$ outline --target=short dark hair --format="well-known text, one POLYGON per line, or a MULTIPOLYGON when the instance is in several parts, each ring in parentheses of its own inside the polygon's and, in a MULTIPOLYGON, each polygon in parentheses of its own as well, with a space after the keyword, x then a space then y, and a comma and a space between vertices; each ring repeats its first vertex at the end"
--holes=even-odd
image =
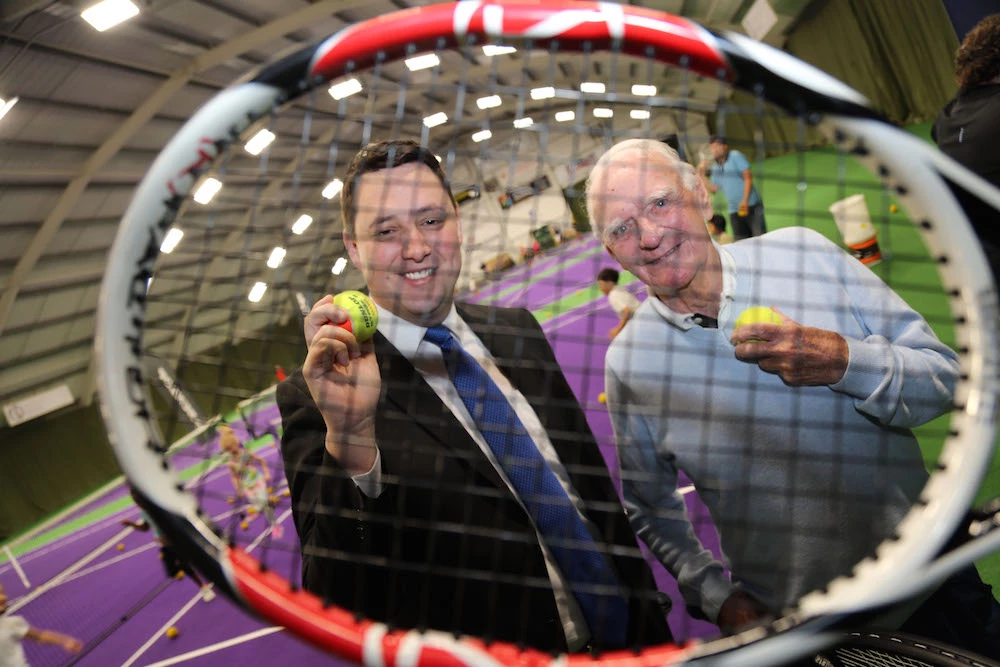
POLYGON ((719 135, 711 135, 709 138, 709 144, 718 143, 725 145, 727 145, 725 138, 719 135))
POLYGON ((720 233, 726 231, 727 224, 726 219, 723 215, 719 214, 714 214, 709 221, 713 226, 717 227, 720 233))
POLYGON ((368 173, 379 171, 411 163, 419 162, 430 168, 448 194, 453 204, 457 206, 450 185, 438 160, 432 151, 411 139, 396 139, 370 143, 355 155, 348 167, 341 195, 341 209, 344 225, 344 231, 349 237, 354 235, 357 210, 355 199, 356 190, 362 176, 368 173))
POLYGON ((989 83, 1000 76, 1000 12, 983 18, 965 37, 956 54, 955 74, 960 88, 969 88, 989 83))
POLYGON ((618 271, 610 267, 602 269, 598 274, 597 280, 610 282, 616 284, 618 283, 619 275, 618 271))

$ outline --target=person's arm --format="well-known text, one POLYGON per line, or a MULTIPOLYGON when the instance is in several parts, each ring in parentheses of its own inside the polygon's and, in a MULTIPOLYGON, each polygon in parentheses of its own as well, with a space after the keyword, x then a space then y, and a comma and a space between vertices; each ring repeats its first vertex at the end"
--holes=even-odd
POLYGON ((609 335, 611 339, 614 339, 622 330, 635 313, 627 306, 623 308, 618 325, 612 329, 609 335))
POLYGON ((613 353, 608 356, 605 374, 608 410, 611 418, 621 473, 624 505, 634 532, 651 550, 654 555, 676 579, 687 606, 700 610, 712 622, 718 621, 721 607, 736 591, 724 571, 723 566, 700 542, 688 517, 685 502, 677 488, 677 470, 669 453, 657 451, 657 444, 663 440, 655 434, 656 424, 664 419, 663 415, 644 414, 614 370, 613 353))
POLYGON ((804 236, 799 246, 812 254, 811 265, 830 271, 829 292, 812 296, 851 318, 864 334, 860 337, 847 336, 831 331, 792 324, 756 324, 739 328, 740 338, 757 337, 766 342, 737 344, 736 356, 745 361, 779 364, 781 368, 774 370, 790 385, 827 384, 832 390, 852 397, 856 409, 885 425, 909 428, 930 421, 951 409, 959 372, 958 355, 938 339, 924 319, 869 269, 818 233, 802 230, 804 236))
POLYGON ((703 184, 710 194, 714 194, 718 192, 719 186, 713 182, 708 173, 708 161, 703 161, 698 165, 697 170, 698 174, 701 179, 703 184))
POLYGON ((79 653, 83 649, 83 644, 78 640, 69 636, 52 630, 40 629, 31 627, 25 636, 30 639, 39 643, 55 645, 59 646, 68 652, 75 654, 79 653))
POLYGON ((262 475, 266 483, 270 483, 271 479, 271 475, 266 460, 259 456, 254 453, 250 453, 251 457, 260 467, 262 475))

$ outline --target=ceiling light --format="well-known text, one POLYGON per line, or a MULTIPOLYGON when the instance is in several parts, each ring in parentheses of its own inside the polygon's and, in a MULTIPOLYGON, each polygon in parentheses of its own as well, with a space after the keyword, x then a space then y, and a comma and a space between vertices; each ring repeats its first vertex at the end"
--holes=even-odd
POLYGON ((601 108, 594 108, 593 113, 594 117, 601 118, 609 118, 613 117, 614 113, 612 109, 600 107, 601 108))
POLYGON ((262 282, 256 282, 250 292, 248 298, 251 302, 256 303, 262 299, 267 287, 266 283, 262 282))
POLYGON ((209 203, 220 190, 223 184, 220 181, 209 176, 196 191, 192 197, 196 202, 204 205, 209 203))
POLYGON ((560 111, 555 114, 555 120, 558 122, 565 122, 574 120, 575 116, 575 112, 571 110, 567 111, 560 111))
POLYGON ((416 71, 436 66, 440 64, 440 61, 437 55, 433 53, 429 53, 420 56, 416 56, 405 60, 406 66, 412 71, 416 71))
POLYGON ((275 134, 266 129, 262 129, 257 133, 245 144, 244 149, 252 155, 258 155, 269 145, 275 140, 276 136, 275 134))
POLYGON ((139 13, 138 7, 129 0, 104 0, 81 12, 81 17, 89 23, 98 31, 102 32, 118 24, 135 16, 139 13))
POLYGON ((524 117, 513 121, 514 127, 519 129, 529 127, 533 124, 533 119, 529 117, 524 117))
POLYGON ((343 187, 343 183, 341 179, 335 178, 326 185, 321 193, 324 198, 328 199, 332 199, 339 193, 340 193, 343 187))
POLYGON ((490 57, 498 55, 502 55, 512 53, 516 51, 516 48, 508 46, 496 45, 489 44, 483 46, 482 49, 484 55, 490 57))
POLYGON ((650 112, 647 110, 634 109, 630 111, 630 118, 637 120, 646 120, 650 118, 650 112))
POLYGON ((605 84, 601 82, 583 82, 580 86, 580 91, 584 93, 603 94, 606 90, 605 84))
POLYGON ((555 93, 554 87, 548 86, 550 87, 545 87, 535 88, 530 91, 530 97, 534 100, 540 100, 554 97, 555 93))
POLYGON ((656 95, 657 91, 656 87, 652 85, 634 84, 631 88, 632 95, 643 96, 652 96, 656 95))
POLYGON ((301 235, 311 224, 314 218, 306 214, 302 214, 295 222, 292 227, 292 232, 297 235, 301 235))
POLYGON ((362 90, 362 84, 358 79, 354 78, 332 85, 329 89, 329 94, 336 100, 340 100, 349 96, 357 93, 362 90))
POLYGON ((492 132, 487 129, 474 133, 471 138, 475 142, 481 142, 488 139, 492 137, 492 132))
POLYGON ((169 254, 174 250, 184 235, 183 231, 176 227, 172 227, 165 236, 160 247, 160 252, 169 254))
POLYGON ((272 251, 267 262, 267 266, 271 268, 278 268, 286 254, 286 250, 281 247, 275 247, 272 251))
POLYGON ((423 123, 427 128, 432 128, 447 122, 448 118, 447 114, 443 112, 439 112, 423 118, 423 123))
POLYGON ((19 97, 14 97, 6 101, 0 98, 0 119, 2 119, 19 100, 19 97))
POLYGON ((343 257, 339 257, 332 268, 332 273, 335 275, 340 275, 347 266, 347 260, 343 257))
POLYGON ((477 100, 477 104, 478 108, 483 110, 500 106, 502 101, 499 95, 492 95, 490 96, 482 97, 477 100))

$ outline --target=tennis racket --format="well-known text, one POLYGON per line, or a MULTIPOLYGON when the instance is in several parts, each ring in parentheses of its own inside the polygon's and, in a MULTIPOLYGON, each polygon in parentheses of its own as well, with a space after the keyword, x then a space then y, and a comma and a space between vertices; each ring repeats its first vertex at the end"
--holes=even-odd
MULTIPOLYGON (((817 651, 868 612, 920 595, 960 567, 1000 548, 990 515, 980 521, 978 538, 941 556, 942 548, 962 522, 994 454, 998 384, 997 291, 977 242, 953 193, 963 189, 1000 210, 1000 193, 914 136, 881 120, 862 95, 814 68, 738 34, 716 34, 685 19, 631 6, 567 2, 460 2, 405 10, 350 26, 321 43, 275 62, 211 99, 165 146, 133 196, 108 261, 98 316, 97 356, 102 410, 117 459, 145 509, 174 546, 225 593, 253 612, 347 660, 372 665, 530 664, 627 660, 634 664, 777 664, 817 651), (672 620, 676 645, 635 646, 631 651, 555 656, 522 643, 456 635, 447 627, 400 627, 390 619, 365 617, 351 601, 326 601, 300 588, 301 560, 293 530, 282 540, 256 534, 225 517, 225 488, 210 483, 220 459, 212 424, 191 435, 182 418, 182 402, 193 401, 221 420, 240 402, 267 404, 275 363, 294 369, 306 356, 301 332, 303 304, 287 295, 335 293, 343 285, 330 266, 343 252, 337 181, 354 155, 371 141, 411 137, 437 154, 455 192, 476 192, 461 204, 464 270, 459 280, 468 300, 500 305, 513 301, 476 271, 488 259, 532 245, 532 231, 548 224, 569 231, 570 209, 583 230, 582 184, 599 155, 623 138, 677 136, 685 155, 699 156, 714 132, 748 156, 772 226, 810 226, 842 246, 829 204, 861 191, 884 258, 872 271, 919 311, 936 333, 958 353, 961 372, 951 412, 918 431, 921 440, 941 449, 925 455, 932 474, 905 519, 870 545, 865 558, 784 608, 775 622, 727 638, 696 632, 677 603, 672 620), (150 393, 149 360, 170 366, 176 380, 173 402, 150 393), (275 141, 252 156, 247 145, 264 129, 275 141), (159 252, 172 229, 185 234, 173 252, 159 252), (266 266, 274 246, 286 249, 276 268, 266 266), (419 55, 431 66, 413 70, 403 62, 419 55)), ((542 303, 526 294, 520 304, 535 309, 581 402, 599 419, 607 329, 590 283, 608 259, 586 234, 534 259, 506 272, 514 280, 550 288, 542 303)), ((790 285, 806 279, 791 247, 784 271, 790 285)), ((423 529, 490 531, 490 526, 442 526, 429 523, 423 529)), ((616 469, 612 440, 599 434, 610 468, 616 469)), ((765 399, 758 382, 746 383, 746 400, 765 399)), ((289 496, 277 501, 278 520, 296 507, 289 496)), ((392 550, 366 556, 392 567, 392 550)), ((480 577, 489 577, 488 565, 466 563, 480 577)), ((346 557, 331 544, 331 567, 346 557)), ((435 560, 418 566, 437 577, 435 560)), ((716 522, 700 522, 707 536, 716 522)))

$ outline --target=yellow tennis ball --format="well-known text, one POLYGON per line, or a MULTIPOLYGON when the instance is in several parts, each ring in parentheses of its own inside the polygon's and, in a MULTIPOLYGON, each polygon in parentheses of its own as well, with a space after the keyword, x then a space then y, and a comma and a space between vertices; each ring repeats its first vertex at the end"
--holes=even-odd
POLYGON ((344 328, 353 333, 359 342, 364 342, 370 339, 375 333, 378 322, 378 313, 375 305, 371 298, 361 292, 354 290, 349 290, 337 294, 333 299, 333 304, 345 309, 349 313, 350 321, 341 325, 344 328))
POLYGON ((176 627, 172 626, 166 630, 165 634, 167 638, 171 639, 175 639, 179 635, 179 631, 176 627))
POLYGON ((607 398, 606 393, 603 392, 598 395, 598 401, 603 404, 606 404, 607 400, 607 398))
POLYGON ((122 543, 120 543, 117 545, 117 549, 120 551, 124 551, 125 547, 126 546, 122 543))
POLYGON ((889 209, 891 213, 895 213, 898 212, 899 208, 896 204, 891 204, 893 205, 890 205, 889 209))
MULTIPOLYGON (((771 308, 760 306, 754 306, 746 309, 739 315, 735 323, 735 329, 746 325, 758 323, 768 323, 781 324, 781 318, 771 308)), ((750 338, 739 342, 760 342, 760 339, 750 338)))

